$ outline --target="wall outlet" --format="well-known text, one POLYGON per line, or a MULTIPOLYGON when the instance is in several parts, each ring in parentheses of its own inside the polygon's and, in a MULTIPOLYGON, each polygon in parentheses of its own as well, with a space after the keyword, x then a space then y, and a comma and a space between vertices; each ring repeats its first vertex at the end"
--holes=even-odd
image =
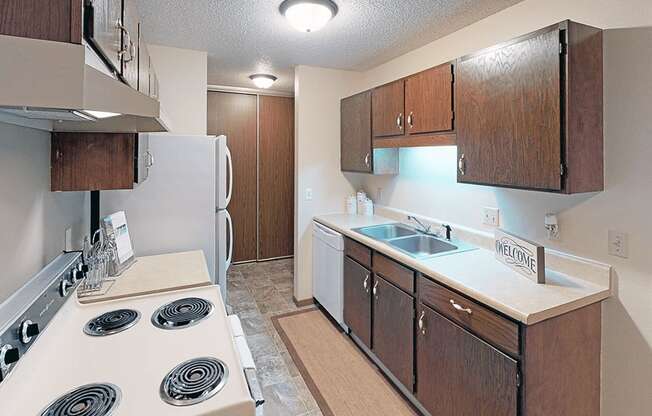
POLYGON ((310 188, 306 188, 305 191, 305 200, 307 201, 311 201, 313 198, 313 190, 310 188))
POLYGON ((610 255, 626 258, 628 257, 627 233, 612 230, 608 230, 608 251, 610 255))
POLYGON ((499 225, 499 210, 500 209, 496 208, 485 207, 483 210, 483 224, 498 227, 499 225))

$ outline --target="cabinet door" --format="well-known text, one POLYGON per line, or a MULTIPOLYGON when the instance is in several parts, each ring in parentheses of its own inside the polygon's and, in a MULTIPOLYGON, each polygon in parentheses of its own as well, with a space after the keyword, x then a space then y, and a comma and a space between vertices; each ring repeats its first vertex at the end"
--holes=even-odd
POLYGON ((353 333, 368 347, 372 348, 371 333, 371 272, 350 258, 345 256, 343 269, 344 291, 344 321, 353 333))
POLYGON ((409 390, 413 391, 414 356, 413 352, 414 338, 414 298, 391 284, 376 274, 372 291, 373 299, 373 351, 380 360, 401 383, 409 390))
POLYGON ((452 64, 445 64, 414 75, 406 79, 405 86, 405 109, 407 116, 407 134, 432 133, 453 130, 453 89, 452 64))
POLYGON ((432 415, 445 416, 517 416, 518 377, 517 362, 427 307, 420 305, 417 333, 417 399, 432 415))
POLYGON ((82 11, 81 0, 1 0, 0 5, 0 34, 5 35, 81 44, 82 11))
POLYGON ((371 91, 367 91, 341 100, 341 170, 346 171, 372 173, 372 162, 373 154, 372 149, 371 126, 371 91))
POLYGON ((120 54, 122 43, 122 32, 119 27, 122 23, 122 0, 94 0, 93 2, 85 3, 84 10, 87 22, 84 28, 84 35, 87 41, 91 43, 96 51, 111 65, 116 73, 121 73, 121 61, 120 54))
POLYGON ((374 89, 372 93, 372 107, 373 115, 372 120, 374 137, 379 137, 398 136, 404 134, 404 80, 400 80, 374 89))
POLYGON ((458 182, 464 182, 534 189, 551 190, 561 190, 561 86, 560 44, 559 31, 555 30, 538 34, 512 44, 461 60, 456 67, 456 125, 459 163, 458 182))
POLYGON ((122 55, 122 75, 125 81, 134 89, 138 89, 138 35, 139 21, 138 10, 136 0, 124 0, 124 25, 126 30, 123 32, 122 41, 123 47, 126 52, 122 55))
POLYGON ((141 23, 139 24, 138 39, 138 91, 146 95, 150 95, 150 58, 146 44, 143 36, 141 23))

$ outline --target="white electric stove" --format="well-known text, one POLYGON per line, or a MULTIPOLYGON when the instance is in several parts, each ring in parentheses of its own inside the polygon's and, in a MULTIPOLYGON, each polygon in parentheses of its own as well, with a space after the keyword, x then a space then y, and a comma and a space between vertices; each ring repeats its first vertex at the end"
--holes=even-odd
MULTIPOLYGON (((257 388, 246 375, 236 339, 217 286, 212 286, 85 305, 78 304, 76 297, 46 290, 34 307, 12 318, 14 329, 4 333, 15 336, 13 349, 5 347, 5 358, 9 358, 9 366, 3 361, 3 379, 0 383, 0 414, 63 416, 177 415, 200 416, 254 416, 257 402, 261 404, 262 398, 254 399, 257 388), (26 331, 24 321, 35 322, 41 316, 53 313, 46 328, 29 332, 35 335, 25 343, 20 340, 20 333, 26 331), (52 313, 59 303, 60 309, 52 313)), ((66 273, 52 280, 49 287, 65 287, 67 281, 71 293, 76 283, 66 273)), ((7 346, 11 341, 7 335, 1 341, 7 346)))

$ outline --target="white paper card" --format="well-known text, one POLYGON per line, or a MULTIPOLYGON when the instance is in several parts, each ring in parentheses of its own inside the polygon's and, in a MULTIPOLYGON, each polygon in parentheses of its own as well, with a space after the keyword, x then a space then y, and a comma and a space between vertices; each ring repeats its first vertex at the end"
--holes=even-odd
POLYGON ((105 218, 104 220, 109 229, 112 229, 115 237, 118 260, 120 264, 124 264, 131 258, 134 256, 133 248, 131 242, 127 224, 126 216, 123 210, 105 218))

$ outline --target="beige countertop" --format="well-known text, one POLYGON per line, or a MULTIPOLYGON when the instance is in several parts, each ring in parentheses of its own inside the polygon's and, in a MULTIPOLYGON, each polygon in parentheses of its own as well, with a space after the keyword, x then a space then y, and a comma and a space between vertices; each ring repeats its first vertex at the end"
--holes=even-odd
POLYGON ((99 295, 79 297, 80 303, 93 303, 135 296, 166 292, 176 290, 207 286, 212 284, 203 252, 200 250, 194 251, 139 257, 136 262, 120 276, 113 280, 106 293, 99 295))
POLYGON ((538 284, 529 280, 495 259, 493 252, 482 248, 470 251, 422 259, 416 259, 397 250, 385 243, 367 237, 352 230, 359 227, 398 222, 385 217, 342 214, 328 214, 314 217, 316 221, 395 259, 432 279, 471 297, 525 324, 533 324, 608 298, 610 294, 610 286, 599 284, 593 281, 546 269, 546 284, 538 284))

